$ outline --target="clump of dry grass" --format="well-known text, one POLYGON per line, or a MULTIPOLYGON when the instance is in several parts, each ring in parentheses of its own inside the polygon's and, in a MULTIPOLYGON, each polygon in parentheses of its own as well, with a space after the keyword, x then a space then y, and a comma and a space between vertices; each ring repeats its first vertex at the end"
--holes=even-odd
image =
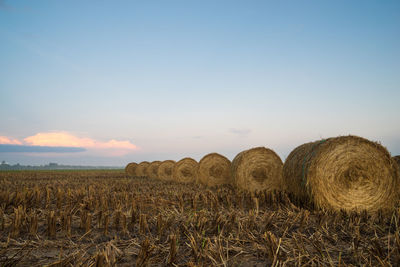
POLYGON ((206 185, 210 187, 225 184, 229 184, 232 182, 231 173, 231 164, 230 160, 223 156, 217 153, 210 153, 202 158, 199 162, 198 166, 197 175, 197 182, 206 185))
POLYGON ((171 160, 162 161, 158 168, 157 175, 159 179, 164 180, 170 181, 173 180, 173 170, 176 163, 175 161, 171 160))
POLYGON ((154 179, 158 178, 158 167, 160 166, 161 162, 162 161, 155 161, 151 162, 146 171, 147 177, 152 178, 156 178, 154 179))
POLYGON ((399 193, 399 170, 387 150, 381 144, 356 136, 342 136, 304 144, 293 150, 286 160, 283 171, 284 183, 287 191, 299 199, 311 202, 320 208, 331 210, 344 210, 349 212, 367 210, 371 212, 375 212, 381 209, 386 210, 392 210, 398 199, 399 193))
POLYGON ((236 156, 232 162, 231 169, 233 182, 238 188, 252 192, 264 190, 269 191, 281 190, 282 186, 282 171, 283 163, 279 156, 273 150, 263 147, 258 147, 247 150, 241 152, 236 156))
POLYGON ((196 173, 198 166, 198 162, 191 158, 184 158, 177 162, 174 167, 173 172, 173 176, 174 180, 184 183, 195 182, 196 180, 196 173))
POLYGON ((137 163, 133 162, 132 162, 128 164, 127 165, 125 168, 125 173, 129 176, 135 176, 136 174, 136 169, 138 165, 137 163))
POLYGON ((136 169, 136 176, 141 177, 146 177, 147 173, 147 169, 150 164, 150 163, 146 161, 142 161, 144 162, 139 163, 136 169))

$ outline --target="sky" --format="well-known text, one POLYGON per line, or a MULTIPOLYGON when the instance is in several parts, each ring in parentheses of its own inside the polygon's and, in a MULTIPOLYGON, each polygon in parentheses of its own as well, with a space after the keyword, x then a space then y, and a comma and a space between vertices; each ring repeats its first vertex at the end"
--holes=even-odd
POLYGON ((323 138, 352 134, 380 142, 394 155, 400 154, 400 1, 330 1, 184 0, 108 1, 0 0, 0 159, 12 163, 39 165, 54 162, 63 164, 123 166, 129 162, 153 161, 191 157, 197 160, 209 153, 216 152, 233 159, 237 153, 253 147, 264 146, 274 150, 284 159, 298 145, 323 138))

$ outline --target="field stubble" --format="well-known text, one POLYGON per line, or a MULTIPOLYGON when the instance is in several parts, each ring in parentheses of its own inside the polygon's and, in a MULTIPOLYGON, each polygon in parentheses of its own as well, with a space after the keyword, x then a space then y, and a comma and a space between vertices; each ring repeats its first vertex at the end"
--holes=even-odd
POLYGON ((280 193, 252 193, 241 192, 228 185, 208 189, 200 184, 187 184, 136 177, 127 178, 123 171, 44 171, 40 172, 0 172, 0 265, 5 266, 73 266, 77 265, 90 266, 201 266, 205 265, 222 266, 301 266, 324 265, 328 266, 365 265, 377 266, 398 265, 400 261, 399 209, 390 215, 361 213, 357 214, 336 213, 304 208, 291 202, 287 195, 280 193))

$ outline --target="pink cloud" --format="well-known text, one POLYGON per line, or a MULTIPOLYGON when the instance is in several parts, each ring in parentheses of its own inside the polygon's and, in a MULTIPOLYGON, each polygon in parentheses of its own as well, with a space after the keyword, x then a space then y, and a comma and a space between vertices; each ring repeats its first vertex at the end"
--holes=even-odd
POLYGON ((25 138, 24 140, 27 144, 31 145, 40 146, 50 146, 73 147, 94 147, 95 141, 89 138, 80 138, 66 132, 50 132, 48 133, 38 133, 35 135, 25 138))
POLYGON ((81 147, 95 150, 98 152, 102 150, 108 155, 115 156, 120 156, 125 155, 137 149, 137 146, 133 144, 129 141, 118 141, 113 139, 105 142, 83 137, 79 137, 67 132, 46 132, 42 133, 38 133, 32 136, 30 136, 24 139, 25 142, 30 145, 41 146, 50 146, 73 147, 81 147))
POLYGON ((22 142, 16 139, 5 137, 7 136, 0 136, 0 144, 4 144, 17 145, 22 145, 22 142))

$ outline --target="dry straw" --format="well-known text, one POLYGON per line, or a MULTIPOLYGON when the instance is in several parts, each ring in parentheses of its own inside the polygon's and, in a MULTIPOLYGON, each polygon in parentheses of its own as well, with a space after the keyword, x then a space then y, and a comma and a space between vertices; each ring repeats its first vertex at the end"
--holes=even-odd
POLYGON ((394 156, 393 158, 396 163, 397 161, 397 163, 400 169, 400 155, 396 155, 398 156, 394 156))
POLYGON ((230 167, 231 169, 231 164, 230 160, 223 156, 217 153, 210 153, 202 158, 199 162, 198 166, 197 175, 197 182, 206 185, 210 187, 225 184, 231 183, 231 174, 230 167))
POLYGON ((198 164, 194 159, 190 158, 184 158, 177 162, 174 167, 173 172, 173 176, 176 181, 185 183, 194 182, 196 181, 196 174, 198 166, 198 164))
POLYGON ((280 190, 282 186, 282 171, 283 163, 279 156, 273 150, 263 147, 258 147, 240 152, 232 161, 231 170, 233 182, 238 188, 252 192, 264 190, 269 191, 280 190))
POLYGON ((366 210, 374 212, 380 209, 385 210, 391 210, 396 202, 399 190, 399 169, 394 162, 386 148, 379 144, 357 136, 342 136, 304 144, 293 150, 285 161, 283 173, 284 183, 287 191, 299 199, 312 202, 319 208, 327 210, 344 210, 349 212, 366 210))
POLYGON ((159 179, 164 180, 169 180, 167 181, 173 180, 173 170, 176 163, 175 161, 171 160, 162 161, 158 168, 157 175, 159 179))
POLYGON ((158 178, 158 168, 161 163, 161 161, 155 161, 151 162, 146 171, 146 173, 147 177, 152 178, 156 178, 154 179, 158 178))
POLYGON ((147 176, 146 175, 146 171, 148 167, 150 164, 150 163, 146 161, 142 161, 144 162, 139 163, 136 169, 136 176, 143 177, 147 176))
POLYGON ((138 165, 137 163, 133 162, 132 162, 128 164, 127 165, 125 168, 125 173, 129 176, 135 176, 136 174, 136 169, 138 165))

